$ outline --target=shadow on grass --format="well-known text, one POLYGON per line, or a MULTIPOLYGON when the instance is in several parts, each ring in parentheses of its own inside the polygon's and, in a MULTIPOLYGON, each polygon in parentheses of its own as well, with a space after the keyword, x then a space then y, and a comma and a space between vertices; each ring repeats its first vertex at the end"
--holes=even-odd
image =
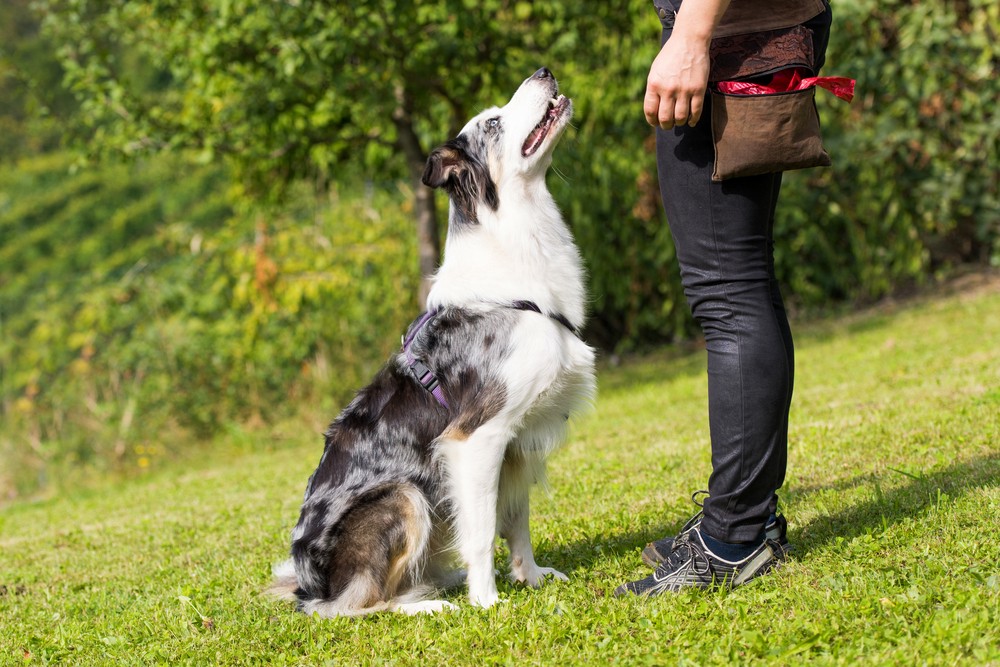
POLYGON ((829 484, 789 490, 785 495, 786 503, 793 505, 818 492, 870 486, 874 495, 872 499, 854 504, 836 513, 819 516, 797 530, 793 529, 789 535, 799 557, 840 538, 849 539, 862 535, 880 531, 894 524, 918 516, 937 504, 943 493, 952 501, 963 496, 973 489, 1000 484, 1000 455, 994 454, 955 464, 941 470, 924 475, 895 470, 890 472, 907 477, 907 483, 886 491, 882 490, 880 482, 888 480, 887 476, 867 474, 829 484))
MULTIPOLYGON (((918 516, 935 505, 943 493, 952 501, 976 488, 1000 485, 1000 455, 991 455, 955 464, 942 470, 924 475, 916 475, 896 470, 892 471, 909 479, 904 485, 883 492, 879 482, 889 480, 885 475, 866 474, 828 484, 803 487, 782 493, 782 501, 785 506, 793 506, 817 493, 866 487, 871 487, 875 497, 829 515, 820 516, 800 528, 793 527, 789 536, 795 550, 795 556, 799 558, 840 538, 848 539, 873 532, 879 532, 894 524, 918 516)), ((591 568, 599 561, 608 557, 634 556, 639 566, 639 552, 647 543, 679 532, 688 516, 679 516, 677 523, 663 524, 640 530, 582 540, 555 547, 548 554, 540 554, 540 562, 550 555, 557 566, 591 568)))
POLYGON ((588 569, 593 568, 597 562, 612 557, 635 556, 635 565, 645 567, 641 562, 639 552, 649 543, 664 537, 676 535, 689 517, 681 515, 676 523, 659 525, 616 535, 598 536, 561 545, 554 545, 546 552, 537 554, 540 563, 548 561, 558 569, 565 568, 571 569, 582 566, 588 569))

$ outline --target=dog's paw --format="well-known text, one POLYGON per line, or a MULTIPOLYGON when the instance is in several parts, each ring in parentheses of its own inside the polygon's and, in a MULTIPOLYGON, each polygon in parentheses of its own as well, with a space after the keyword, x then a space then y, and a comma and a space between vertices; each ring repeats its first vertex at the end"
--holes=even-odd
POLYGON ((457 606, 445 600, 426 600, 424 601, 400 604, 396 609, 401 613, 408 615, 414 615, 424 613, 437 613, 448 610, 458 610, 457 606))
POLYGON ((529 569, 525 568, 520 572, 511 572, 509 577, 511 581, 528 585, 533 588, 538 588, 546 579, 550 577, 555 580, 564 581, 568 581, 568 577, 563 573, 553 568, 547 567, 536 566, 529 569))
POLYGON ((470 592, 469 600, 472 605, 484 608, 489 608, 498 603, 500 600, 498 593, 496 591, 473 596, 470 592))

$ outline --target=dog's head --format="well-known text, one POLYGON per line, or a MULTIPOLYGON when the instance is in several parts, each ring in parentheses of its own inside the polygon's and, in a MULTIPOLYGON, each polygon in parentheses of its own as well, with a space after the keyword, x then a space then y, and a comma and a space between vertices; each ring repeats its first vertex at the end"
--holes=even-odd
POLYGON ((457 136, 432 152, 428 159, 422 179, 426 186, 446 189, 451 199, 456 213, 468 222, 477 223, 479 206, 485 206, 495 212, 500 206, 500 193, 508 184, 544 178, 553 150, 572 115, 572 101, 558 93, 558 85, 550 70, 542 68, 525 80, 505 106, 488 109, 474 117, 457 136))

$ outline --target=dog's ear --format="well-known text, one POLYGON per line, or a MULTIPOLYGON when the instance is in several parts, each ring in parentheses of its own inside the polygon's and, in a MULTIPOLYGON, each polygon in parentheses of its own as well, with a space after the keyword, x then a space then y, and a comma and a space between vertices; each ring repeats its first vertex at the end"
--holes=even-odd
POLYGON ((428 158, 422 178, 422 182, 429 187, 438 188, 444 186, 453 175, 460 174, 464 169, 468 158, 462 150, 446 143, 432 152, 428 158))
POLYGON ((468 143, 465 137, 459 136, 433 151, 428 159, 422 179, 423 184, 433 188, 445 188, 457 214, 457 220, 473 224, 478 223, 477 205, 481 201, 495 211, 499 205, 497 189, 484 163, 468 151, 468 143))

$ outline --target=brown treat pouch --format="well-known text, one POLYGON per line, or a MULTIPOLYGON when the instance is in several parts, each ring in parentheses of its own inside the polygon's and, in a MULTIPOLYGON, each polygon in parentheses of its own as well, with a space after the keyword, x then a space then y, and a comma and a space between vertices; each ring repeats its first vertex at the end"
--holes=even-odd
POLYGON ((829 166, 831 161, 822 144, 818 114, 814 101, 816 87, 803 90, 766 95, 733 95, 711 91, 712 106, 711 117, 715 154, 713 181, 820 166, 829 166))
POLYGON ((718 38, 712 41, 710 78, 712 131, 715 150, 713 181, 831 164, 830 156, 823 150, 818 113, 814 102, 815 87, 795 91, 760 94, 767 86, 750 87, 751 93, 727 94, 719 91, 720 83, 747 81, 767 82, 772 75, 775 80, 791 70, 812 73, 814 65, 812 35, 808 28, 798 25, 791 28, 718 38))

